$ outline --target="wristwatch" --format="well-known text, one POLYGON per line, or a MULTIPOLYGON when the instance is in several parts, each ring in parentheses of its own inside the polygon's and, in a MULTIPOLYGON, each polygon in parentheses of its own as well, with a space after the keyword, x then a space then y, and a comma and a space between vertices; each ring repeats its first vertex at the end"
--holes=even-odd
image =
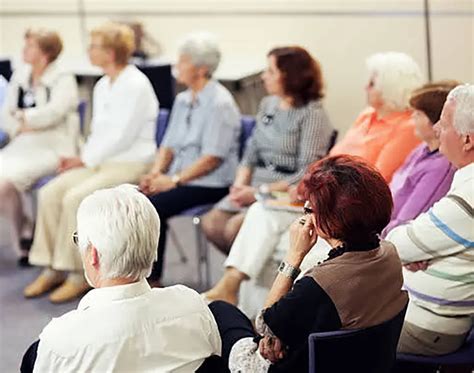
POLYGON ((293 280, 293 281, 297 278, 301 271, 299 268, 296 268, 288 263, 284 261, 282 261, 278 269, 278 272, 286 277, 287 277, 293 280))
POLYGON ((177 186, 180 186, 181 176, 178 174, 174 174, 171 178, 172 182, 177 186))

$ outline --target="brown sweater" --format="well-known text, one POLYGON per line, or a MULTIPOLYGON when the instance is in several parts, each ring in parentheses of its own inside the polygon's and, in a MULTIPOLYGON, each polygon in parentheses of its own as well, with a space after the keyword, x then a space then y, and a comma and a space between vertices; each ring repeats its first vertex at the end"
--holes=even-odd
POLYGON ((347 252, 340 256, 324 263, 309 270, 306 275, 312 277, 329 296, 337 309, 343 329, 364 328, 379 324, 392 318, 401 311, 408 301, 408 296, 406 292, 401 290, 403 284, 402 267, 400 259, 394 246, 386 241, 382 241, 380 248, 368 251, 355 251, 347 252))

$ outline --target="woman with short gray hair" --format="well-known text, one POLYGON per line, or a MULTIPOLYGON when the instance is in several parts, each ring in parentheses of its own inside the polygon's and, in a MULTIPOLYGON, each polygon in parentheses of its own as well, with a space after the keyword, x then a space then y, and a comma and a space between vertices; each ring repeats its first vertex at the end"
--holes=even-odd
POLYGON ((146 197, 131 185, 123 185, 115 188, 99 190, 85 198, 78 209, 77 218, 77 232, 72 236, 81 253, 87 280, 95 289, 89 292, 80 302, 77 309, 51 321, 43 330, 38 341, 26 352, 21 371, 61 372, 66 371, 120 371, 195 372, 208 356, 221 354, 221 342, 217 326, 212 314, 200 296, 193 290, 181 285, 160 289, 151 289, 146 280, 156 256, 156 247, 159 237, 160 219, 153 206, 146 197))
POLYGON ((160 238, 158 248, 158 260, 152 272, 150 279, 154 285, 159 285, 162 273, 166 240, 167 220, 187 209, 204 204, 213 204, 225 196, 232 182, 238 163, 240 124, 240 114, 234 99, 229 91, 212 77, 220 61, 220 53, 217 42, 212 34, 202 32, 189 35, 180 43, 178 61, 176 66, 178 82, 189 88, 176 96, 165 136, 158 150, 155 162, 150 172, 141 179, 140 188, 150 199, 161 217, 160 238))

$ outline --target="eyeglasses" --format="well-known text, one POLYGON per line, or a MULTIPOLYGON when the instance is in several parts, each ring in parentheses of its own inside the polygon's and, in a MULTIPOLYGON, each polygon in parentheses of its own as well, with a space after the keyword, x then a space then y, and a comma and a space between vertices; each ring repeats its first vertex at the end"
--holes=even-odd
POLYGON ((313 209, 311 208, 310 203, 309 201, 306 201, 303 208, 303 214, 306 215, 311 214, 313 213, 313 209))
POLYGON ((78 246, 79 239, 78 232, 76 231, 74 232, 73 232, 72 236, 72 240, 75 245, 78 246))

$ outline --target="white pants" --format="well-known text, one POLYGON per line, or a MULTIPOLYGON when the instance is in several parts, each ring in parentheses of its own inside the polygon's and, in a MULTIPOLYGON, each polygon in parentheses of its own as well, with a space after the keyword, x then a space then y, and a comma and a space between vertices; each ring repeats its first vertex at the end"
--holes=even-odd
MULTIPOLYGON (((242 226, 235 240, 225 264, 226 267, 233 267, 246 274, 250 279, 241 285, 239 297, 239 307, 248 317, 253 318, 262 308, 269 290, 276 276, 276 271, 279 264, 284 258, 289 247, 289 227, 301 215, 297 213, 267 209, 260 203, 254 203, 249 209, 242 226)), ((301 267, 302 273, 327 257, 327 253, 331 249, 328 243, 322 239, 318 239, 317 243, 306 256, 301 267)))

